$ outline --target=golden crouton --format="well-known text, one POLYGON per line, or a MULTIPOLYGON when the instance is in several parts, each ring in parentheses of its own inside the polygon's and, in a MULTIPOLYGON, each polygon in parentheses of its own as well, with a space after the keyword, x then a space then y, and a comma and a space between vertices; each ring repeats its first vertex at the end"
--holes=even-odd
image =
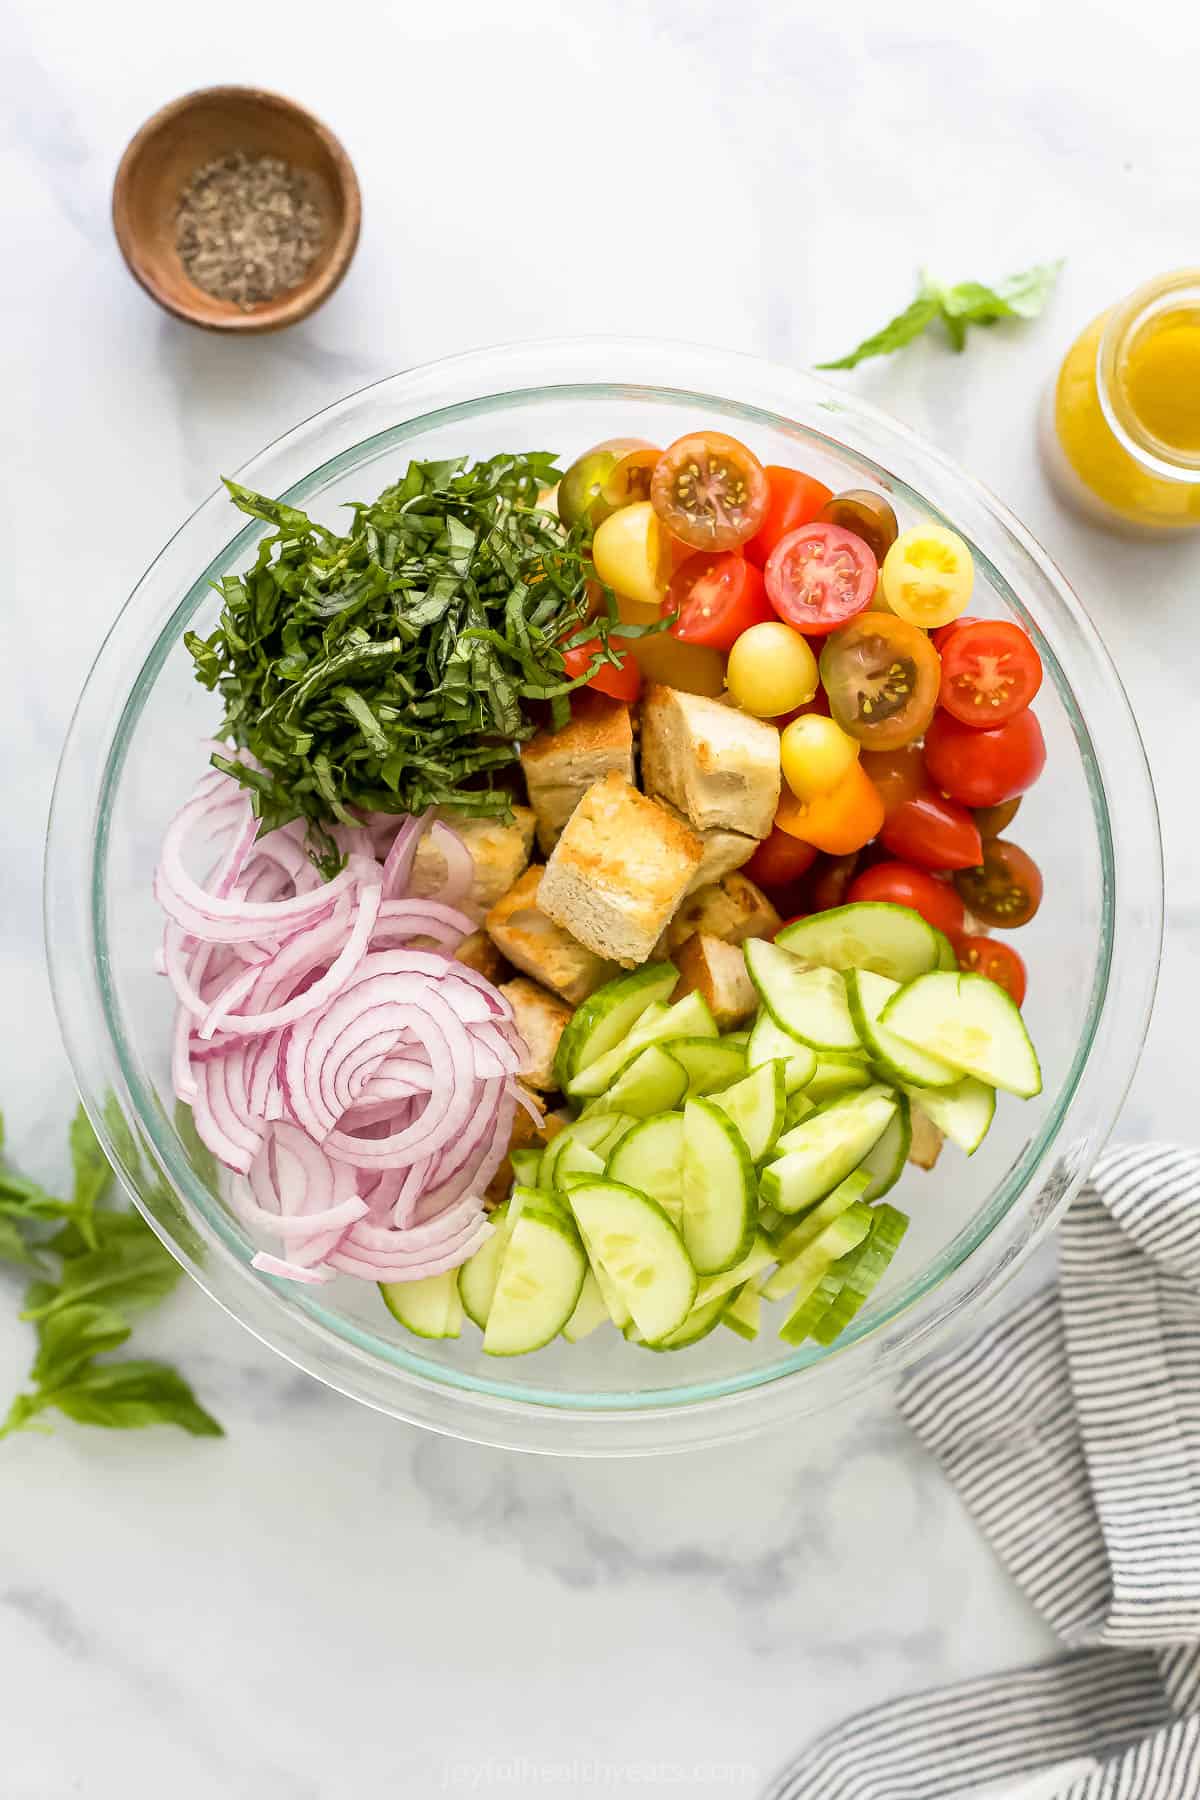
POLYGON ((737 1028, 757 1010, 757 994, 746 970, 743 949, 706 933, 695 933, 681 946, 675 958, 680 978, 671 998, 677 1000, 696 990, 706 1002, 720 1030, 737 1028))
POLYGON ((666 799, 684 812, 698 831, 721 827, 758 839, 769 835, 780 798, 780 734, 776 727, 711 698, 656 685, 648 690, 641 707, 641 756, 643 783, 648 794, 666 799))
POLYGON ((543 866, 530 867, 487 915, 484 926, 496 947, 514 966, 576 1006, 617 972, 614 964, 593 953, 550 919, 540 905, 540 889, 545 873, 543 866))
POLYGON ((731 944, 739 944, 749 937, 771 937, 781 924, 780 916, 766 894, 744 874, 734 870, 720 881, 686 896, 667 928, 662 946, 669 957, 693 934, 702 932, 731 944))
POLYGON ((913 1104, 910 1109, 911 1139, 908 1161, 925 1170, 933 1169, 939 1157, 944 1141, 944 1135, 918 1104, 913 1104))
POLYGON ((584 791, 607 774, 614 771, 632 784, 634 773, 633 734, 629 708, 625 704, 585 689, 572 696, 572 719, 560 732, 542 731, 522 747, 520 757, 531 806, 536 817, 538 846, 547 857, 584 791))
POLYGON ((516 1029, 527 1045, 530 1054, 521 1075, 525 1085, 536 1090, 551 1091, 557 1087, 553 1066, 560 1038, 573 1015, 573 1009, 538 984, 524 977, 518 977, 500 986, 500 990, 513 1008, 516 1029))
POLYGON ((454 958, 482 975, 494 984, 502 981, 507 970, 505 961, 484 929, 478 929, 463 939, 454 952, 454 958))
MULTIPOLYGON (((461 837, 474 863, 474 880, 470 893, 459 904, 459 909, 475 922, 481 922, 486 912, 510 889, 530 861, 536 819, 530 807, 514 805, 512 822, 460 813, 452 809, 442 809, 438 817, 461 837)), ((407 892, 415 896, 437 895, 447 877, 446 862, 434 835, 426 831, 418 845, 407 892)))

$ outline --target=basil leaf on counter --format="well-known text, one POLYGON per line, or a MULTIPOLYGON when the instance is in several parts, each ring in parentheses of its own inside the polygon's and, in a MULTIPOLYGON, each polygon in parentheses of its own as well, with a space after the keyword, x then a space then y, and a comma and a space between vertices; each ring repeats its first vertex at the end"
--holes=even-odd
POLYGON ((1036 265, 991 287, 977 282, 964 282, 946 288, 923 274, 919 293, 907 309, 841 359, 815 365, 822 369, 850 369, 872 357, 893 353, 922 335, 939 318, 955 351, 965 348, 968 325, 988 325, 1005 318, 1035 319, 1045 306, 1063 264, 1059 261, 1036 265))
POLYGON ((29 1426, 38 1414, 52 1407, 79 1423, 118 1429, 136 1429, 155 1424, 172 1423, 196 1436, 223 1436, 221 1425, 199 1404, 186 1380, 170 1366, 152 1361, 132 1360, 107 1364, 85 1363, 75 1374, 53 1386, 42 1387, 33 1395, 18 1395, 0 1432, 0 1437, 29 1426))

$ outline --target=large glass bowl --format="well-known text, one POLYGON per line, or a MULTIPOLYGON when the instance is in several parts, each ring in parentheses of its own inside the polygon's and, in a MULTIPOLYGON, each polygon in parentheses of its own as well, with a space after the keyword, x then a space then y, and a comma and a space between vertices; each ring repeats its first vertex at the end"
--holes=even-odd
POLYGON ((524 345, 470 354, 393 377, 334 406, 289 433, 239 471, 240 480, 334 521, 343 502, 374 497, 410 458, 548 448, 567 461, 592 442, 624 434, 666 443, 694 427, 717 425, 746 440, 764 461, 800 465, 837 488, 881 486, 904 521, 927 514, 948 522, 972 544, 979 576, 972 612, 1014 616, 1037 639, 1048 675, 1036 706, 1049 747, 1046 774, 1023 803, 1018 836, 1045 870, 1045 903, 1018 940, 1031 974, 1026 1016, 1045 1071, 1044 1093, 1030 1104, 1002 1098, 993 1132, 970 1161, 948 1147, 932 1175, 908 1170, 896 1197, 914 1222, 887 1282, 834 1350, 785 1348, 770 1324, 754 1345, 722 1329, 680 1354, 650 1354, 608 1331, 509 1363, 485 1358, 473 1329, 456 1342, 430 1343, 407 1336, 370 1286, 342 1279, 327 1289, 298 1289, 254 1272, 251 1246, 176 1127, 168 1064, 173 999, 152 964, 161 926, 150 883, 164 827, 205 765, 198 741, 216 725, 215 699, 195 684, 180 634, 211 629, 219 607, 212 583, 249 561, 262 529, 214 494, 165 548, 125 605, 92 670, 66 743, 54 801, 47 866, 47 938, 56 1003, 83 1097, 132 1194, 170 1248, 206 1291, 266 1343, 320 1379, 381 1410, 447 1434, 548 1453, 605 1454, 660 1451, 740 1436, 769 1422, 819 1409, 902 1367, 978 1308, 1056 1221, 1111 1127, 1136 1064, 1151 1002, 1160 947, 1162 875, 1154 797, 1137 731, 1115 671, 1076 597, 1038 544, 986 492, 904 428, 809 376, 730 354, 666 343, 595 340, 524 345))

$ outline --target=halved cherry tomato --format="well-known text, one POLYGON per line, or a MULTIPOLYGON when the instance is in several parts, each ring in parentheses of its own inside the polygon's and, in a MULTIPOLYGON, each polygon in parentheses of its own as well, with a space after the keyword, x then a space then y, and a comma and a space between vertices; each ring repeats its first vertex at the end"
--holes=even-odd
POLYGON ((898 806, 886 820, 880 834, 882 842, 894 857, 933 870, 967 870, 979 865, 983 856, 983 846, 978 829, 968 809, 927 787, 898 806))
POLYGON ((760 571, 735 552, 700 552, 689 557, 673 574, 663 610, 680 614, 670 629, 676 638, 728 651, 738 637, 751 626, 774 618, 760 571))
POLYGON ((661 453, 655 446, 645 445, 631 450, 619 460, 601 486, 599 497, 593 504, 591 510, 593 523, 598 523, 613 512, 633 503, 649 500, 652 475, 661 453))
POLYGON ((612 588, 617 594, 638 602, 656 605, 664 596, 675 567, 669 539, 649 501, 628 505, 610 514, 596 529, 592 542, 592 559, 597 578, 612 588))
POLYGON ((882 562, 898 535, 898 523, 895 512, 889 502, 871 490, 848 490, 829 499, 820 512, 819 519, 852 532, 868 544, 878 563, 882 562))
POLYGON ((1018 1007, 1023 1003, 1027 988, 1027 976, 1023 960, 1010 946, 981 935, 967 935, 958 942, 956 950, 961 967, 965 970, 983 974, 1003 988, 1018 1007))
POLYGON ((764 888, 777 891, 792 884, 806 874, 816 860, 818 852, 810 845, 776 827, 766 839, 762 840, 744 868, 744 874, 764 888))
POLYGON ((802 471, 768 464, 765 469, 769 492, 768 504, 761 526, 745 547, 746 556, 761 569, 778 542, 791 532, 814 521, 831 497, 831 489, 802 471))
POLYGON ((875 590, 879 567, 869 545, 852 533, 829 524, 810 524, 782 537, 772 551, 764 569, 768 597, 781 619, 798 630, 818 637, 828 634, 868 607, 875 590))
POLYGON ((941 673, 940 662, 925 633, 901 618, 871 610, 829 637, 821 654, 821 678, 830 698, 832 715, 841 726, 870 749, 891 750, 915 741, 921 736, 934 713, 941 673))
MULTIPOLYGON (((630 650, 621 646, 615 639, 609 646, 619 659, 619 667, 605 662, 585 685, 589 688, 619 700, 631 703, 637 700, 641 687, 641 677, 639 667, 630 650)), ((585 672, 591 661, 601 648, 600 640, 596 638, 562 652, 565 674, 572 680, 585 672)))
POLYGON ((847 902, 882 901, 910 907, 948 936, 955 945, 962 939, 965 921, 963 903, 952 886, 917 868, 897 861, 880 863, 864 871, 851 883, 846 896, 847 902))
POLYGON ((995 806, 1025 791, 1039 777, 1046 759, 1044 738, 1035 715, 1027 709, 999 727, 981 731, 965 725, 940 708, 925 734, 925 762, 934 785, 969 807, 995 806))
POLYGON ((763 466, 748 448, 732 437, 718 432, 706 431, 682 437, 669 447, 658 460, 651 479, 650 499, 665 528, 682 542, 699 550, 733 550, 754 536, 764 520, 769 500, 769 487, 763 466))
POLYGON ((926 630, 950 623, 964 613, 972 591, 974 571, 970 549, 956 533, 931 521, 905 530, 890 549, 880 571, 885 600, 891 612, 926 630))
POLYGON ((808 899, 812 911, 830 910, 845 903, 848 890, 859 869, 861 858, 859 851, 834 857, 823 853, 813 869, 808 884, 808 899))
POLYGON ((982 839, 987 840, 1001 836, 1012 822, 1021 806, 1021 796, 1016 796, 995 806, 974 809, 973 815, 982 839))
POLYGON ((883 804, 877 789, 856 761, 835 789, 808 802, 798 801, 785 784, 774 823, 779 829, 831 854, 844 855, 862 848, 879 830, 883 822, 883 804))
POLYGON ((1028 922, 1036 914, 1041 902, 1044 886, 1040 870, 1032 858, 1020 847, 1002 838, 996 838, 984 844, 978 865, 958 870, 954 878, 956 888, 972 914, 985 924, 1002 928, 1016 928, 1028 922))
POLYGON ((618 438, 604 441, 578 457, 566 471, 557 490, 557 507, 559 516, 568 527, 574 526, 586 513, 596 523, 614 508, 602 502, 603 487, 620 463, 633 452, 650 450, 656 459, 658 453, 646 440, 635 438, 618 438))
POLYGON ((890 819, 901 806, 928 787, 928 779, 920 746, 912 743, 893 750, 876 751, 865 747, 862 753, 862 765, 880 790, 885 810, 885 819, 890 819))
POLYGON ((1040 687, 1043 675, 1040 654, 1026 633, 1014 623, 1004 620, 977 620, 967 624, 958 621, 939 648, 942 659, 941 705, 959 721, 976 728, 988 728, 1004 723, 1029 705, 1040 687))
POLYGON ((940 654, 946 641, 953 632, 969 625, 980 623, 980 619, 965 615, 943 626, 937 627, 930 632, 930 640, 940 654))

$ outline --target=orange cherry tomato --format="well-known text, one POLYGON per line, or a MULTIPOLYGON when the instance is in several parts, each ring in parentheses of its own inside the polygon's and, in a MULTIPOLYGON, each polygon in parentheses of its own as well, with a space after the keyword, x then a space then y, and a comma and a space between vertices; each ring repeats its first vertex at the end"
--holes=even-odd
POLYGON ((1022 959, 1008 944, 980 935, 967 935, 958 942, 956 948, 961 968, 983 974, 1003 988, 1019 1008, 1023 1002, 1027 989, 1027 973, 1022 959))
POLYGON ((883 802, 878 790, 856 760, 841 782, 831 792, 803 804, 784 786, 775 822, 779 829, 819 849, 835 855, 845 855, 860 849, 876 835, 884 821, 883 802))
POLYGON ((744 873, 764 889, 777 891, 788 886, 807 873, 819 854, 813 846, 775 827, 767 838, 762 840, 744 868, 744 873))
POLYGON ((952 885, 938 880, 927 872, 899 862, 893 861, 876 864, 858 875, 850 885, 846 897, 849 902, 881 901, 906 906, 918 912, 930 924, 947 935, 956 948, 964 933, 965 916, 963 904, 952 885))
POLYGON ((665 530, 694 549, 715 551, 735 549, 756 534, 765 516, 770 492, 762 465, 746 446, 724 433, 706 431, 682 437, 669 447, 658 460, 651 479, 650 499, 665 530))
POLYGON ((891 750, 876 751, 864 747, 861 756, 863 767, 879 789, 884 802, 885 816, 888 820, 907 802, 913 799, 929 785, 920 745, 910 744, 891 750))
POLYGON ((831 498, 831 490, 816 479, 800 471, 780 466, 767 465, 765 471, 769 492, 767 508, 762 523, 754 537, 745 546, 746 557, 762 569, 779 539, 814 521, 831 498))
MULTIPOLYGON (((609 647, 619 659, 619 667, 605 662, 585 685, 598 692, 628 703, 637 701, 641 688, 641 676, 639 667, 630 650, 613 641, 609 647)), ((564 672, 569 679, 574 679, 583 674, 601 648, 600 640, 596 638, 576 647, 563 650, 564 672)))
POLYGON ((673 574, 663 608, 664 613, 678 612, 679 616, 670 629, 678 639, 728 651, 738 637, 754 624, 774 620, 775 614, 766 596, 761 572, 736 552, 700 552, 690 556, 673 574))

